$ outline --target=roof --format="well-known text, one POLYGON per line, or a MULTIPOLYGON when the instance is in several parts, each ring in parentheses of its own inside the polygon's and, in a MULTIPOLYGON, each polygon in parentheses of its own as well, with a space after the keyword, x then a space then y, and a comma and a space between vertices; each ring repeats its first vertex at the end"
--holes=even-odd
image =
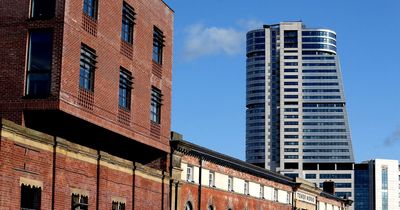
POLYGON ((187 155, 193 156, 212 162, 243 172, 280 183, 292 186, 296 186, 295 185, 294 179, 283 175, 279 173, 273 172, 263 168, 250 164, 238 159, 223 154, 189 142, 184 140, 173 139, 171 142, 171 148, 187 155))
MULTIPOLYGON (((310 184, 308 181, 298 182, 294 179, 283 175, 279 173, 268 170, 245 162, 241 160, 235 158, 209 149, 192 143, 184 140, 182 140, 182 135, 172 132, 172 140, 170 141, 170 145, 172 150, 181 152, 186 155, 192 156, 224 166, 259 177, 263 178, 283 184, 298 188, 303 184, 310 184)), ((320 196, 346 203, 347 205, 351 205, 352 201, 348 199, 344 199, 332 194, 327 193, 316 187, 315 188, 310 186, 316 193, 320 192, 320 196)))

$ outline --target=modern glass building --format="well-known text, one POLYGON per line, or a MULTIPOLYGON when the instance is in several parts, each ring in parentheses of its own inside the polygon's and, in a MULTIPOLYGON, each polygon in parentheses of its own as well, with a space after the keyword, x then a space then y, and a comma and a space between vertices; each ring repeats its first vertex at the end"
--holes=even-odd
POLYGON ((278 171, 288 176, 305 178, 320 185, 324 180, 331 180, 335 182, 337 196, 353 197, 353 165, 354 161, 340 66, 336 43, 336 34, 333 30, 308 28, 301 22, 281 22, 280 24, 266 25, 260 29, 249 31, 247 35, 247 46, 246 129, 246 161, 271 170, 278 171))
POLYGON ((355 164, 355 187, 354 206, 355 210, 379 210, 400 209, 400 173, 399 162, 396 160, 389 160, 377 159, 375 160, 365 161, 359 164, 355 164))

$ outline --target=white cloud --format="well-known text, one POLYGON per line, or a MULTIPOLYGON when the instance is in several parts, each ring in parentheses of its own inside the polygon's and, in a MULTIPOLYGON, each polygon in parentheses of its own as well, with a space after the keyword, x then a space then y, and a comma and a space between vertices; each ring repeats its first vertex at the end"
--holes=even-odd
POLYGON ((187 29, 187 36, 185 40, 184 47, 184 57, 187 59, 194 59, 203 56, 216 54, 220 54, 235 55, 244 50, 245 32, 232 28, 210 27, 206 27, 200 24, 196 24, 198 25, 193 25, 187 29))

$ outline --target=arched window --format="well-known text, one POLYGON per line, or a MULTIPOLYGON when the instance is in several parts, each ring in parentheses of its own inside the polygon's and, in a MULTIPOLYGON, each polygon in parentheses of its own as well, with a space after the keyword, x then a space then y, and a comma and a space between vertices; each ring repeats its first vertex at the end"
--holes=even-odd
POLYGON ((211 205, 209 205, 207 210, 214 210, 213 206, 211 205))
POLYGON ((187 202, 185 208, 185 210, 193 210, 193 208, 191 202, 187 202))

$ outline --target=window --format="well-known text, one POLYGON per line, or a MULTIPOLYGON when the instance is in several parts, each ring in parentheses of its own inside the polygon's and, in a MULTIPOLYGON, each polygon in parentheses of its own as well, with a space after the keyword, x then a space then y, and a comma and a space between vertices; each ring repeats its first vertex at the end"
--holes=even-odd
POLYGON ((274 201, 278 201, 278 189, 274 189, 274 201))
POLYGON ((382 185, 382 190, 387 190, 388 188, 388 170, 387 166, 382 166, 382 173, 381 171, 382 183, 381 181, 382 185))
POLYGON ((211 205, 209 205, 208 208, 208 210, 214 210, 214 207, 211 205))
POLYGON ((262 185, 260 185, 259 197, 263 199, 264 199, 264 186, 262 185))
POLYGON ((125 203, 116 201, 112 201, 112 210, 125 210, 125 203))
POLYGON ((162 56, 164 44, 164 36, 162 31, 156 27, 154 27, 153 36, 153 61, 159 64, 162 64, 162 56))
POLYGON ((122 16, 122 23, 121 38, 122 40, 131 44, 133 43, 133 30, 135 17, 134 9, 129 5, 125 2, 123 3, 122 16))
POLYGON ((49 0, 31 0, 31 18, 36 19, 48 19, 54 17, 55 9, 55 0, 47 1, 49 0))
POLYGON ((88 196, 85 195, 75 194, 73 192, 72 197, 72 205, 71 203, 72 210, 88 210, 88 196))
POLYGON ((249 183, 250 182, 246 181, 244 183, 244 193, 245 195, 249 195, 249 183))
POLYGON ((47 97, 50 93, 51 78, 52 58, 52 37, 53 39, 52 31, 46 30, 30 31, 29 38, 29 43, 28 56, 27 67, 26 90, 26 95, 36 97, 47 97))
POLYGON ((233 191, 233 177, 228 177, 228 191, 233 191))
POLYGON ((320 179, 351 179, 351 174, 320 174, 320 179))
POLYGON ((42 188, 33 186, 22 184, 21 187, 21 209, 38 210, 41 208, 41 189, 42 188))
POLYGON ((185 206, 185 210, 193 210, 193 208, 191 202, 187 202, 185 206))
POLYGON ((132 77, 131 73, 127 70, 121 67, 120 72, 119 91, 119 107, 129 110, 130 109, 131 97, 132 81, 132 77))
POLYGON ((210 171, 209 174, 209 187, 214 187, 215 185, 215 181, 214 176, 215 178, 215 173, 210 171))
POLYGON ((307 179, 316 179, 316 174, 306 174, 305 177, 307 179))
POLYGON ((300 157, 297 155, 284 155, 284 159, 297 159, 300 157))
POLYGON ((84 0, 83 5, 83 13, 90 17, 94 19, 97 19, 97 0, 84 0))
POLYGON ((155 123, 160 124, 161 108, 162 97, 161 90, 158 89, 154 87, 152 88, 151 99, 151 121, 155 123))
POLYGON ((193 166, 188 166, 187 169, 186 173, 186 177, 187 181, 192 182, 194 181, 193 173, 194 169, 193 166))
POLYGON ((297 48, 298 46, 298 32, 295 30, 288 30, 284 31, 284 47, 287 48, 297 48))
POLYGON ((89 91, 94 91, 94 73, 96 66, 96 54, 95 50, 94 50, 83 44, 82 44, 81 48, 80 65, 80 72, 79 87, 89 91))

